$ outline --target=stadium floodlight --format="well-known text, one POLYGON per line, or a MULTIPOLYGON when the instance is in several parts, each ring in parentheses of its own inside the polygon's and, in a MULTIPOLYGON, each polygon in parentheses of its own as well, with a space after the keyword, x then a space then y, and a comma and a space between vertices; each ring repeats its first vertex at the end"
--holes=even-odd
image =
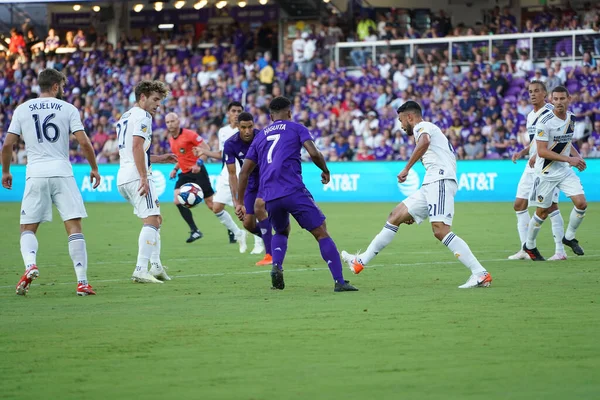
POLYGON ((220 9, 224 8, 227 4, 227 1, 226 0, 222 0, 218 2, 217 1, 216 6, 219 10, 220 9))
POLYGON ((155 2, 154 5, 155 10, 159 12, 163 9, 163 2, 157 1, 159 2, 155 2))
POLYGON ((100 12, 101 8, 100 6, 96 5, 92 7, 92 10, 97 13, 98 12, 100 12))
POLYGON ((262 5, 266 5, 268 1, 269 0, 259 0, 259 3, 262 5))
POLYGON ((240 8, 244 8, 247 4, 247 2, 243 0, 242 0, 238 2, 238 5, 240 8))
POLYGON ((329 0, 323 0, 324 3, 328 3, 331 1, 329 0))
POLYGON ((208 2, 207 0, 201 0, 194 4, 194 9, 198 10, 206 6, 208 2))
POLYGON ((180 0, 175 2, 174 6, 176 9, 180 9, 185 5, 185 1, 184 0, 180 0))
POLYGON ((77 4, 73 5, 73 10, 75 11, 79 11, 81 10, 81 6, 80 4, 77 4))
POLYGON ((134 5, 133 9, 134 11, 139 13, 140 12, 143 10, 144 6, 143 4, 137 4, 135 5, 134 5))
POLYGON ((159 30, 172 30, 174 28, 174 24, 170 23, 168 24, 159 24, 158 27, 159 30))

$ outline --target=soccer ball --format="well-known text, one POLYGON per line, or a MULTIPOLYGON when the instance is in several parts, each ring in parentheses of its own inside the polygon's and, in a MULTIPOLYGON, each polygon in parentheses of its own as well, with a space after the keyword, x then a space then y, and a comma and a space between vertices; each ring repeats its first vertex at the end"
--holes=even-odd
POLYGON ((194 183, 186 183, 180 187, 179 195, 178 193, 177 197, 177 201, 182 205, 187 208, 191 208, 199 204, 203 201, 203 192, 200 186, 194 183))

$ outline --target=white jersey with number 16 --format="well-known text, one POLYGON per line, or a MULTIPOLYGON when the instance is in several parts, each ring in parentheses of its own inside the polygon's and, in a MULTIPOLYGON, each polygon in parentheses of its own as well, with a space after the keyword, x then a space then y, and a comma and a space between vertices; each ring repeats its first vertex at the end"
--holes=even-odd
POLYGON ((139 180, 140 176, 136 166, 133 154, 133 136, 139 136, 144 138, 145 164, 147 168, 148 177, 151 177, 151 167, 149 151, 150 150, 152 135, 152 118, 149 113, 138 107, 134 107, 123 114, 121 118, 116 125, 118 146, 119 146, 120 166, 117 177, 117 185, 122 185, 134 181, 139 180))
POLYGON ((70 134, 79 131, 84 131, 79 112, 74 106, 62 100, 50 97, 31 99, 18 106, 13 115, 8 131, 19 136, 26 143, 27 158, 26 177, 68 177, 73 176, 72 166, 69 160, 69 146, 70 134))
POLYGON ((430 122, 422 121, 414 126, 413 130, 415 139, 415 143, 418 143, 420 137, 424 134, 429 134, 430 138, 430 144, 428 149, 422 157, 422 161, 426 171, 425 177, 422 184, 425 184, 445 179, 456 180, 456 160, 454 151, 448 139, 436 125, 430 122))

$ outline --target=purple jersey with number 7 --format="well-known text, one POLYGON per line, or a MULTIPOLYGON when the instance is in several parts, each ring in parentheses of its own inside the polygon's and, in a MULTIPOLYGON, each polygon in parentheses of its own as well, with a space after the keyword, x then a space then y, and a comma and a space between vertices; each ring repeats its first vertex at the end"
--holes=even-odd
POLYGON ((248 151, 246 158, 256 163, 260 171, 261 192, 265 201, 271 201, 291 194, 306 189, 302 179, 301 160, 301 150, 305 141, 312 140, 312 136, 306 127, 292 121, 278 120, 262 130, 258 133, 248 151))

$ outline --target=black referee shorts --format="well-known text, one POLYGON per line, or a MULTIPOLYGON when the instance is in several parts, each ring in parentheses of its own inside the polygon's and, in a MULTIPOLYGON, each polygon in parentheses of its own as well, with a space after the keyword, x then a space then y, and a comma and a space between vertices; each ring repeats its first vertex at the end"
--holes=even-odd
POLYGON ((209 177, 206 168, 202 164, 200 172, 196 173, 192 173, 191 171, 187 173, 179 173, 177 183, 176 181, 175 189, 179 188, 183 185, 187 183, 194 183, 199 185, 202 189, 204 198, 208 198, 214 195, 214 191, 211 185, 209 177))

